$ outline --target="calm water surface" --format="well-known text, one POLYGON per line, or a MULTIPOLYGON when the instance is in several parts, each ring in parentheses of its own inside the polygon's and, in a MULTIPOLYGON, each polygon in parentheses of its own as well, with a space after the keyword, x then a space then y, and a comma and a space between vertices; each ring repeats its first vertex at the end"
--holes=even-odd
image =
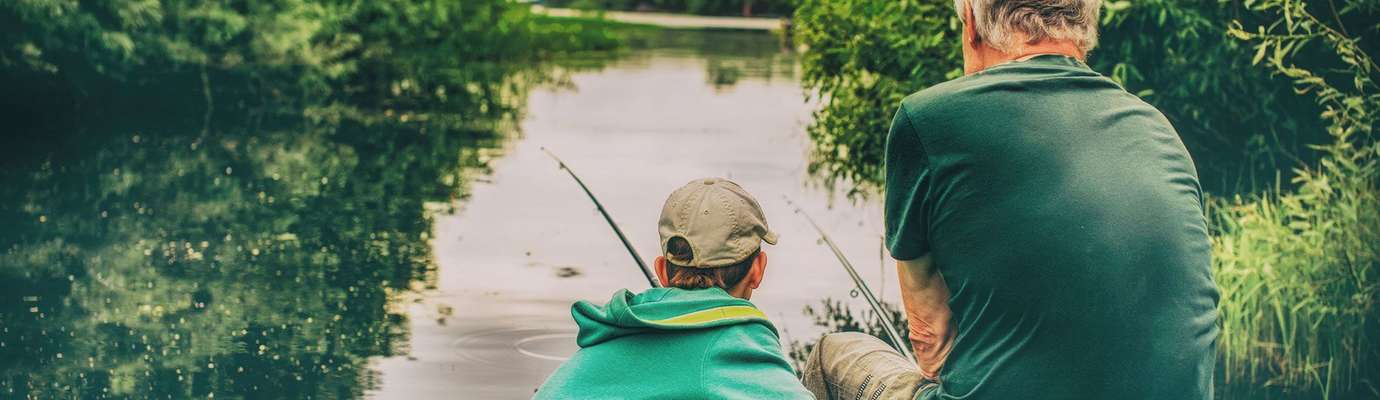
POLYGON ((702 176, 729 176, 758 196, 782 241, 765 249, 770 259, 766 280, 753 299, 794 340, 818 334, 800 309, 825 297, 846 298, 851 283, 803 219, 791 213, 781 198, 789 195, 820 220, 884 297, 896 300, 879 262, 880 211, 875 204, 830 204, 830 194, 807 185, 805 128, 812 106, 804 101, 794 55, 779 50, 778 39, 766 34, 673 32, 652 39, 645 50, 549 73, 558 80, 515 94, 526 109, 509 134, 498 134, 457 113, 384 112, 367 118, 341 118, 351 112, 333 106, 283 114, 252 113, 206 119, 201 113, 153 110, 72 126, 7 146, 0 175, 0 398, 527 398, 557 364, 575 350, 569 304, 577 300, 604 301, 618 288, 642 289, 646 284, 627 254, 577 186, 539 150, 553 149, 582 175, 645 256, 655 256, 658 209, 671 189, 702 176))
MULTIPOLYGON (((567 88, 541 88, 530 95, 522 136, 475 190, 460 212, 435 219, 433 250, 438 267, 436 289, 419 293, 408 308, 411 353, 376 360, 382 384, 374 394, 379 398, 442 398, 460 393, 477 398, 526 398, 576 348, 569 308, 572 300, 606 301, 617 288, 644 289, 648 285, 620 243, 578 187, 540 149, 554 150, 587 182, 645 258, 657 253, 656 222, 665 196, 684 183, 704 175, 730 177, 756 195, 766 210, 769 224, 783 236, 779 245, 765 248, 770 260, 766 280, 752 300, 797 340, 819 333, 800 310, 826 297, 848 298, 849 279, 806 222, 786 205, 783 195, 803 204, 864 269, 864 275, 879 287, 880 210, 876 206, 840 204, 829 210, 829 193, 809 187, 805 171, 808 140, 804 133, 813 105, 805 103, 794 55, 779 50, 776 38, 766 34, 726 33, 681 33, 682 37, 615 62, 599 70, 574 73, 567 88)), ((885 297, 897 300, 893 289, 885 297)))

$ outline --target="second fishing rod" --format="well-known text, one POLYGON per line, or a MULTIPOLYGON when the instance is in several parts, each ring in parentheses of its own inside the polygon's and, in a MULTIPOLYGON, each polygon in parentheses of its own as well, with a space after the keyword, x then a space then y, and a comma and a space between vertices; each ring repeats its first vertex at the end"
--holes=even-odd
POLYGON ((879 319, 884 332, 895 348, 909 360, 914 361, 915 357, 907 343, 896 329, 891 315, 874 295, 865 282, 840 249, 825 232, 803 209, 788 198, 783 196, 788 205, 794 208, 795 212, 803 216, 816 231, 822 240, 834 254, 851 278, 855 286, 855 290, 863 296, 879 319))
MULTIPOLYGON (((910 360, 914 360, 915 356, 895 328, 893 320, 856 271, 838 247, 804 210, 786 198, 787 203, 794 208, 796 213, 801 214, 819 234, 821 239, 830 248, 855 284, 856 290, 862 294, 878 317, 888 338, 900 352, 910 360)), ((661 287, 660 283, 616 223, 591 191, 566 163, 546 148, 541 148, 547 155, 558 163, 559 167, 571 176, 593 203, 639 267, 651 287, 661 287)))

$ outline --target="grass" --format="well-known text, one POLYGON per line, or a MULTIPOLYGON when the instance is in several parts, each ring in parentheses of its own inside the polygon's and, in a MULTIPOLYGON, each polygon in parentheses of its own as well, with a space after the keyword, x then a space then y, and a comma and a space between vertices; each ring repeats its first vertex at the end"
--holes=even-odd
POLYGON ((1223 295, 1219 305, 1223 333, 1219 341, 1219 374, 1227 391, 1244 391, 1248 396, 1303 395, 1330 398, 1380 397, 1380 325, 1380 308, 1376 308, 1380 287, 1380 200, 1376 159, 1380 148, 1373 144, 1358 146, 1340 138, 1317 169, 1298 172, 1299 189, 1288 193, 1273 192, 1251 200, 1214 201, 1214 274, 1223 295))
POLYGON ((612 52, 627 48, 629 44, 641 41, 643 37, 659 31, 661 28, 651 25, 628 23, 608 20, 596 15, 572 17, 561 17, 538 14, 532 14, 531 19, 532 27, 538 34, 556 53, 587 52, 612 52))

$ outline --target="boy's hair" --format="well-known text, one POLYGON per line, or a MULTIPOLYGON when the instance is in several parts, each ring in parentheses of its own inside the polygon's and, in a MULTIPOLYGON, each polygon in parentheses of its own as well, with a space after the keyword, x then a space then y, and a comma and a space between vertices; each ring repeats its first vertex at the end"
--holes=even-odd
MULTIPOLYGON (((735 286, 746 277, 751 269, 753 261, 759 256, 760 248, 742 261, 727 266, 714 268, 699 268, 679 266, 672 263, 668 260, 666 264, 666 273, 668 277, 669 286, 685 289, 704 289, 712 287, 718 287, 726 290, 735 286)), ((693 251, 685 239, 678 237, 673 237, 667 241, 667 253, 680 260, 691 260, 694 256, 693 251)))

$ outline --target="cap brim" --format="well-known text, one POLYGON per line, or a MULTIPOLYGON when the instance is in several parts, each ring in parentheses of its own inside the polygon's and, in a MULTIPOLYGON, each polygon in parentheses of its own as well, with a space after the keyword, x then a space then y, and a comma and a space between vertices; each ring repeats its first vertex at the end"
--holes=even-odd
POLYGON ((775 232, 767 231, 765 235, 762 236, 762 240, 769 244, 775 245, 777 244, 778 236, 775 232))

